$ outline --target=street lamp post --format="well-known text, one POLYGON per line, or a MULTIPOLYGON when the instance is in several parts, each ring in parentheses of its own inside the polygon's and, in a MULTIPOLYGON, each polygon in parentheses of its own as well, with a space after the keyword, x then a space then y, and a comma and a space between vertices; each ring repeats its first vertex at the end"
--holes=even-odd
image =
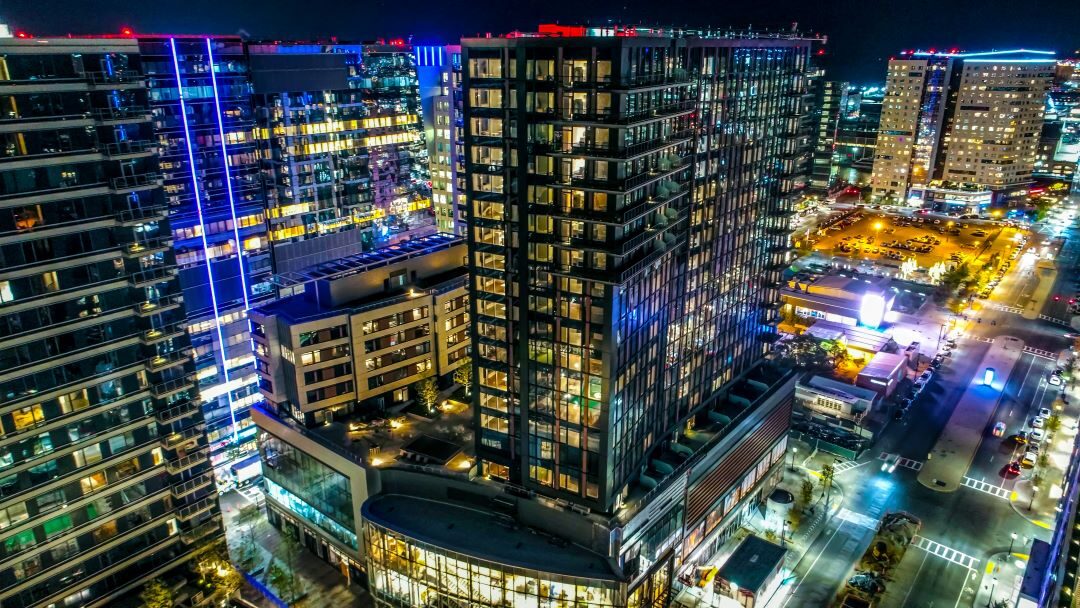
POLYGON ((1010 556, 1011 556, 1016 538, 1017 538, 1017 534, 1013 531, 1010 535, 1011 538, 1010 543, 1009 552, 1010 556))
POLYGON ((792 449, 792 453, 790 465, 789 467, 792 471, 796 470, 795 467, 794 463, 795 457, 797 453, 797 447, 793 447, 792 449))
POLYGON ((992 605, 994 595, 996 591, 997 578, 996 575, 993 579, 991 591, 987 603, 987 608, 990 608, 992 605))
POLYGON ((1031 495, 1029 502, 1028 510, 1031 511, 1033 507, 1033 502, 1035 495, 1038 491, 1038 487, 1036 486, 1032 486, 1032 490, 1031 495))

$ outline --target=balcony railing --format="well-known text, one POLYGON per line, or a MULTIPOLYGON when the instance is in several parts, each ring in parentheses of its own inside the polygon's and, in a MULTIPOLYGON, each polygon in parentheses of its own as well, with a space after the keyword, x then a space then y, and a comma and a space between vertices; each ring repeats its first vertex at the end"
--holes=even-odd
POLYGON ((107 143, 104 145, 103 152, 107 157, 118 157, 157 152, 155 142, 148 140, 126 140, 124 141, 107 143))
MULTIPOLYGON (((194 386, 194 380, 190 375, 185 377, 151 385, 151 393, 156 397, 163 398, 194 386)), ((197 412, 198 406, 194 404, 193 409, 197 412)), ((195 412, 188 412, 187 415, 195 412)), ((158 421, 161 422, 160 416, 158 421)))
POLYGON ((177 517, 182 521, 188 521, 198 515, 212 508, 217 504, 216 497, 212 496, 203 499, 196 503, 180 508, 177 512, 177 517))
POLYGON ((118 192, 132 191, 140 189, 146 189, 161 185, 163 181, 159 173, 146 173, 136 175, 115 177, 110 180, 110 188, 118 192))
POLYGON ((184 457, 172 460, 166 463, 166 470, 171 474, 178 474, 193 467, 205 462, 209 462, 207 457, 209 449, 204 447, 195 452, 184 457))
POLYGON ((223 530, 220 519, 220 515, 216 515, 214 518, 188 531, 181 532, 180 537, 183 543, 190 545, 210 535, 223 530))

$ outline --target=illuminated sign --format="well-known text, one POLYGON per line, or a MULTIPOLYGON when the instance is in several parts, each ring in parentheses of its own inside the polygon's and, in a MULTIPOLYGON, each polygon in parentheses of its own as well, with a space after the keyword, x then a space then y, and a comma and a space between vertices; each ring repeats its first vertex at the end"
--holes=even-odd
POLYGON ((859 314, 859 320, 862 325, 872 328, 876 328, 880 326, 886 312, 886 304, 884 296, 879 293, 867 293, 862 296, 859 314))

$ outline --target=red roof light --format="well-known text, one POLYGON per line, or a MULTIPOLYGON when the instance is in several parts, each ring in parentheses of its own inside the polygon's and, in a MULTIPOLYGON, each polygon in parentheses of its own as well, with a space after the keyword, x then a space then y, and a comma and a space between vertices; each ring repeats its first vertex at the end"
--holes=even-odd
POLYGON ((134 33, 132 28, 125 26, 126 27, 122 27, 120 31, 121 35, 126 36, 132 36, 134 33))
POLYGON ((27 32, 20 30, 16 32, 15 36, 18 38, 27 39, 25 38, 30 38, 33 36, 30 36, 27 32))

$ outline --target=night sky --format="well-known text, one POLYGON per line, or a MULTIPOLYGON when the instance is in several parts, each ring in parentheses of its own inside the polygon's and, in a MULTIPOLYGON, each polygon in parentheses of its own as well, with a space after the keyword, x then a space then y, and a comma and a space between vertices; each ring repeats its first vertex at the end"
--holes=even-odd
POLYGON ((991 0, 969 1, 941 0, 743 0, 739 2, 693 0, 354 0, 0 0, 0 20, 37 36, 117 32, 125 25, 146 33, 247 33, 253 38, 370 40, 379 37, 409 37, 418 43, 448 43, 464 35, 534 29, 539 22, 653 24, 698 27, 745 27, 787 29, 796 20, 802 30, 829 35, 830 78, 864 82, 883 81, 887 57, 905 48, 961 48, 969 51, 1020 47, 1055 50, 1063 57, 1080 50, 1080 0, 991 0))

